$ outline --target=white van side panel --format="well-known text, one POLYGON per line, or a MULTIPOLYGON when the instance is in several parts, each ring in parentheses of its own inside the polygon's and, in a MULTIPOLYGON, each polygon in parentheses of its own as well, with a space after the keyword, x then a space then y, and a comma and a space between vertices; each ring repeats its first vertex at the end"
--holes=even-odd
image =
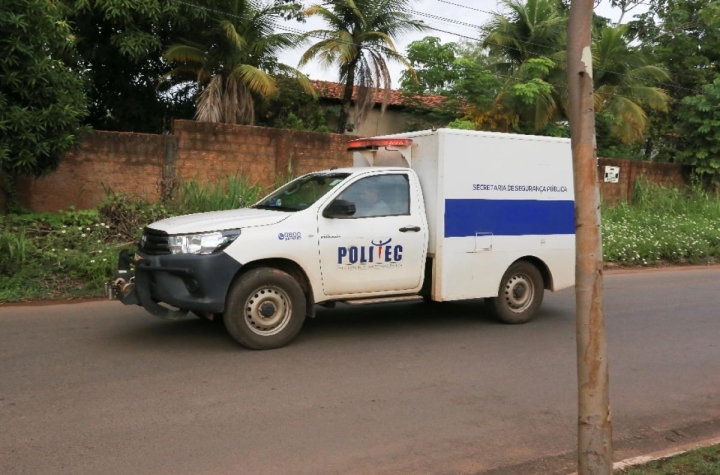
POLYGON ((443 218, 438 224, 438 240, 442 240, 439 253, 438 300, 453 300, 497 296, 502 276, 513 262, 527 256, 536 257, 546 264, 552 276, 552 290, 558 290, 574 285, 575 230, 571 152, 569 140, 517 135, 459 131, 440 129, 439 134, 439 153, 443 218))
POLYGON ((411 167, 416 171, 424 192, 430 235, 429 255, 434 258, 432 298, 439 301, 489 297, 497 296, 502 276, 513 262, 524 257, 534 257, 545 263, 551 275, 551 290, 556 291, 575 285, 575 247, 574 198, 570 139, 447 129, 438 130, 399 134, 383 137, 404 137, 413 139, 411 167))

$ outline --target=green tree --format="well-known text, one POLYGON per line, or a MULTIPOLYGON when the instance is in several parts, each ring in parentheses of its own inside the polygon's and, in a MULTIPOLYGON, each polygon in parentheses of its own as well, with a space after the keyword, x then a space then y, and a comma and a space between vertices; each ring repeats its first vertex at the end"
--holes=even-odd
POLYGON ((651 63, 650 59, 638 48, 629 46, 626 26, 604 27, 599 36, 593 43, 593 62, 595 89, 595 110, 601 112, 608 121, 609 130, 613 136, 625 144, 642 141, 648 127, 648 110, 667 112, 670 98, 666 91, 657 85, 669 80, 669 75, 664 67, 651 63))
MULTIPOLYGON (((84 76, 88 84, 89 114, 86 121, 95 129, 159 133, 168 129, 171 117, 192 118, 194 90, 175 87, 171 82, 158 87, 158 81, 167 70, 167 65, 161 58, 162 48, 174 38, 189 35, 192 31, 205 29, 207 10, 172 0, 119 1, 115 0, 63 0, 66 6, 68 20, 77 38, 78 59, 74 68, 84 76)), ((210 0, 198 0, 202 6, 210 6, 210 0)))
POLYGON ((503 0, 502 3, 507 11, 495 14, 492 19, 481 28, 481 33, 483 37, 482 45, 487 49, 492 57, 497 58, 496 65, 501 72, 513 72, 518 70, 525 61, 535 58, 562 55, 567 27, 567 17, 560 11, 556 0, 503 0))
MULTIPOLYGON (((198 90, 194 85, 171 78, 159 84, 159 79, 168 71, 168 64, 162 57, 163 50, 181 38, 192 38, 210 26, 210 13, 227 9, 227 1, 218 0, 62 0, 68 8, 68 19, 78 39, 79 60, 75 68, 85 76, 89 83, 89 111, 88 122, 97 129, 160 133, 169 130, 172 118, 192 118, 195 111, 195 101, 198 90)), ((284 13, 291 15, 300 11, 300 0, 276 0, 275 4, 290 6, 284 13)))
POLYGON ((491 70, 487 56, 473 44, 441 43, 437 37, 428 37, 409 44, 407 56, 417 75, 417 81, 411 72, 403 71, 401 87, 405 97, 405 103, 410 106, 407 121, 408 130, 420 130, 432 127, 458 126, 467 127, 467 123, 473 123, 471 119, 492 107, 501 87, 501 81, 491 70), (446 97, 441 106, 428 110, 423 97, 428 94, 437 95, 446 97))
POLYGON ((313 5, 305 11, 306 17, 317 16, 327 22, 328 28, 307 32, 306 38, 322 38, 304 53, 300 61, 301 66, 316 58, 325 66, 338 66, 340 79, 345 85, 336 132, 342 133, 346 131, 355 84, 360 87, 356 101, 357 123, 362 122, 374 105, 376 92, 383 91, 383 110, 389 101, 391 86, 391 78, 387 63, 388 60, 398 61, 411 69, 409 63, 395 48, 394 38, 406 32, 423 30, 424 26, 421 21, 414 20, 407 10, 412 5, 412 0, 327 0, 323 5, 313 5))
POLYGON ((677 157, 685 163, 694 165, 696 173, 710 178, 715 185, 720 184, 720 75, 713 83, 704 86, 701 94, 685 97, 682 101, 677 115, 682 119, 681 147, 677 157))
POLYGON ((62 157, 78 141, 78 132, 86 113, 86 99, 81 78, 70 69, 63 60, 73 56, 74 40, 69 27, 62 15, 61 6, 54 0, 16 0, 0 8, 0 127, 0 169, 12 180, 20 174, 26 174, 39 176, 56 168, 62 157))
POLYGON ((443 44, 439 37, 427 36, 421 40, 412 42, 407 48, 407 59, 412 69, 403 71, 401 75, 400 87, 407 94, 444 94, 459 79, 457 71, 454 66, 460 46, 452 42, 443 44))
POLYGON ((337 113, 333 114, 332 108, 324 108, 320 106, 318 97, 307 93, 294 77, 281 74, 275 77, 277 88, 283 93, 264 98, 259 98, 256 102, 257 125, 263 126, 307 131, 330 132, 328 125, 336 118, 337 113))
POLYGON ((254 96, 267 97, 277 93, 277 88, 273 75, 277 71, 293 76, 310 95, 315 92, 307 77, 295 69, 276 61, 279 50, 296 45, 300 38, 293 34, 274 32, 275 21, 288 12, 288 6, 277 3, 263 5, 250 0, 234 0, 221 12, 209 12, 208 27, 198 32, 196 41, 185 39, 167 48, 163 55, 165 60, 178 65, 166 77, 195 82, 202 91, 197 102, 196 120, 234 124, 251 124, 255 122, 254 96))
POLYGON ((686 129, 685 118, 680 112, 682 101, 685 97, 699 94, 703 86, 711 83, 720 71, 720 3, 703 0, 650 0, 648 13, 636 16, 636 20, 629 23, 630 34, 636 35, 645 53, 667 69, 670 75, 669 86, 666 88, 672 99, 671 107, 667 113, 657 112, 650 114, 651 127, 644 147, 646 158, 669 161, 680 160, 681 149, 678 137, 686 129))
POLYGON ((478 117, 490 118, 491 128, 512 130, 525 133, 543 133, 555 123, 566 119, 564 112, 564 44, 567 26, 566 12, 556 0, 503 0, 504 12, 497 14, 481 28, 482 46, 487 50, 494 69, 505 84, 493 104, 498 111, 487 110, 478 117))
MULTIPOLYGON (((483 38, 482 44, 496 60, 495 67, 499 75, 505 75, 507 86, 496 104, 513 113, 515 130, 536 133, 545 133, 567 119, 566 102, 564 43, 567 12, 563 3, 556 0, 503 0, 507 12, 497 15, 482 28, 483 38)), ((634 37, 625 26, 614 27, 604 26, 604 20, 598 17, 595 22, 593 48, 593 64, 596 93, 596 110, 603 129, 612 135, 614 143, 628 144, 641 142, 649 128, 648 111, 666 111, 671 97, 658 85, 669 79, 667 72, 661 65, 655 64, 641 48, 630 45, 634 37)), ((623 5, 629 8, 630 2, 621 0, 623 5)))

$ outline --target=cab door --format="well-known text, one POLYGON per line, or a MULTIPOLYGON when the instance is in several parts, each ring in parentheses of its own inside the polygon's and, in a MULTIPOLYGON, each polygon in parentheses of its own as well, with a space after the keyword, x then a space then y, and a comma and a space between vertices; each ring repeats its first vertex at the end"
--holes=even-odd
POLYGON ((428 233, 421 192, 416 180, 406 172, 392 172, 362 177, 351 183, 331 202, 320 208, 318 216, 318 229, 323 290, 326 296, 349 296, 353 294, 398 293, 415 291, 421 287, 427 249, 428 233))

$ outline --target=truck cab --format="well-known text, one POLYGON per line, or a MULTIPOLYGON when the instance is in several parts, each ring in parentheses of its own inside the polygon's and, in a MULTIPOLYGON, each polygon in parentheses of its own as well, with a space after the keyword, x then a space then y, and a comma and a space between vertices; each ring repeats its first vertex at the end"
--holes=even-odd
MULTIPOLYGON (((315 304, 331 306, 338 302, 361 304, 422 299, 439 301, 486 297, 500 318, 509 323, 527 322, 537 311, 545 288, 555 290, 572 285, 568 272, 570 243, 567 225, 560 236, 544 235, 541 240, 495 235, 487 223, 450 199, 452 187, 464 184, 445 182, 445 162, 439 149, 443 136, 432 131, 421 136, 366 139, 350 142, 349 149, 357 153, 355 167, 314 172, 295 179, 248 208, 174 217, 147 226, 136 251, 121 253, 115 279, 107 285, 109 296, 128 304, 140 305, 158 317, 175 320, 190 312, 207 319, 222 319, 229 333, 244 346, 254 349, 276 348, 287 344, 299 333, 305 318, 314 316, 315 304), (374 166, 379 153, 405 166, 374 166)), ((561 209, 567 215, 567 205, 552 206, 551 213, 561 209)))

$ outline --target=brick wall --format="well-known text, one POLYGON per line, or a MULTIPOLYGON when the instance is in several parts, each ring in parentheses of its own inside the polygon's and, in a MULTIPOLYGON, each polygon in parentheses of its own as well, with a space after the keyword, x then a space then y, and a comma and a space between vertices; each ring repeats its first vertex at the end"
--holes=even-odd
POLYGON ((290 167, 295 176, 318 170, 352 165, 352 156, 346 151, 347 143, 353 136, 287 130, 270 128, 206 123, 200 123, 192 121, 175 121, 173 133, 177 139, 177 178, 184 180, 215 181, 227 176, 241 173, 252 182, 257 182, 265 186, 271 186, 277 174, 287 174, 290 167))
POLYGON ((601 158, 598 161, 598 174, 603 202, 613 204, 628 200, 633 196, 634 188, 638 178, 644 179, 653 183, 665 186, 680 187, 688 184, 691 171, 691 167, 678 164, 647 162, 601 158), (619 181, 615 183, 604 182, 605 166, 615 166, 620 168, 619 181))
MULTIPOLYGON (((42 179, 20 179, 17 187, 20 204, 33 211, 55 211, 73 206, 79 209, 94 207, 106 198, 106 186, 115 191, 155 200, 161 199, 164 186, 178 179, 194 179, 204 182, 212 182, 240 173, 251 181, 270 187, 278 174, 286 174, 290 167, 295 177, 311 171, 352 165, 352 155, 346 151, 346 143, 354 136, 305 132, 257 127, 175 121, 173 136, 96 131, 77 149, 68 154, 56 172, 42 179)), ((598 161, 601 192, 605 202, 615 203, 631 198, 636 180, 640 176, 662 185, 681 186, 687 182, 690 168, 674 164, 639 162, 603 158, 598 161), (619 183, 604 183, 604 166, 620 166, 619 183)))
POLYGON ((305 132, 245 126, 176 121, 174 125, 173 136, 99 131, 94 133, 77 149, 67 155, 56 172, 42 179, 23 178, 18 181, 18 197, 21 205, 33 211, 56 211, 73 205, 78 209, 92 208, 106 198, 106 186, 114 191, 146 198, 152 201, 160 199, 164 186, 177 179, 194 179, 204 182, 213 182, 235 174, 242 174, 250 180, 268 186, 273 184, 277 174, 287 174, 290 165, 294 176, 317 170, 352 165, 352 155, 346 151, 346 144, 353 136, 305 132))
POLYGON ((159 135, 96 131, 77 148, 65 156, 57 171, 46 177, 38 179, 23 178, 19 180, 17 186, 19 203, 23 206, 34 211, 55 211, 73 206, 79 209, 92 208, 106 198, 106 187, 115 191, 155 200, 159 198, 166 136, 159 135))

